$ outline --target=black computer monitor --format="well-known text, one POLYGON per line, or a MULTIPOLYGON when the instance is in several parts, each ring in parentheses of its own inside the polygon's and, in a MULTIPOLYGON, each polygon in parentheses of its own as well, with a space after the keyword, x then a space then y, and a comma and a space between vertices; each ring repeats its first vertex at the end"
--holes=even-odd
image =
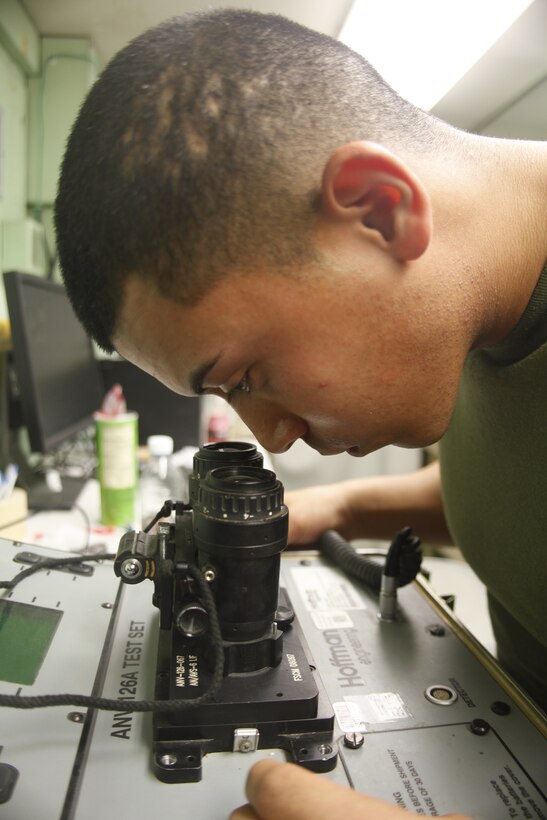
POLYGON ((11 331, 14 360, 23 419, 28 431, 31 451, 46 454, 53 451, 92 423, 94 413, 100 406, 103 396, 103 383, 91 342, 75 315, 63 286, 37 276, 11 271, 3 274, 11 331))
POLYGON ((94 355, 91 342, 75 315, 62 285, 36 276, 15 272, 3 274, 11 329, 12 342, 22 408, 32 450, 46 454, 93 422, 93 413, 99 409, 103 396, 103 389, 100 371, 94 355))
POLYGON ((201 398, 190 398, 176 394, 153 377, 126 360, 104 359, 98 361, 104 382, 105 393, 116 383, 121 385, 129 409, 138 413, 138 428, 139 444, 145 445, 149 436, 157 434, 169 435, 173 438, 175 451, 187 446, 198 447, 200 442, 201 398))

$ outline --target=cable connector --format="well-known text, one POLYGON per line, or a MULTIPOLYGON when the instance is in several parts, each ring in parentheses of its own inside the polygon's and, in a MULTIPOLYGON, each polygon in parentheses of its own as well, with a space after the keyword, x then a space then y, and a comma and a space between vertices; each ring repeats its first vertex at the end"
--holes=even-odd
POLYGON ((413 535, 410 527, 406 527, 397 533, 388 550, 381 581, 379 600, 379 617, 381 621, 391 622, 395 620, 397 615, 397 588, 405 585, 415 578, 420 568, 422 559, 421 542, 419 538, 413 535))

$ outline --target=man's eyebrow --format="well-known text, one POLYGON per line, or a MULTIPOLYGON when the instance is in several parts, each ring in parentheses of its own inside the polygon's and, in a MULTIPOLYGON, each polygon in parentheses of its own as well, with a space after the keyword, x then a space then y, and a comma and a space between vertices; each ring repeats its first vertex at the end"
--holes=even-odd
POLYGON ((206 364, 200 366, 191 372, 189 377, 189 381, 191 389, 194 394, 199 395, 204 392, 203 382, 209 372, 214 366, 220 357, 220 355, 206 364))

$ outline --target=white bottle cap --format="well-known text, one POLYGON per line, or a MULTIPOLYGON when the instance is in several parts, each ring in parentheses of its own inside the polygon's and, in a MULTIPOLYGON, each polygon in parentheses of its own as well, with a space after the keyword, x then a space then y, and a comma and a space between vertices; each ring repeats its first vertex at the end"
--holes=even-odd
POLYGON ((156 457, 163 456, 168 456, 172 454, 174 450, 174 441, 172 437, 167 435, 153 435, 147 438, 147 446, 150 456, 156 457))

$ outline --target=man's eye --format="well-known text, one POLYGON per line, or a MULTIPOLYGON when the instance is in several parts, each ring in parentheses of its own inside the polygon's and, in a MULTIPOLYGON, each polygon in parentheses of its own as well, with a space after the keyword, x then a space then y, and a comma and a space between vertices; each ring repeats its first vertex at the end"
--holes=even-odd
POLYGON ((249 393, 251 390, 248 374, 246 374, 236 386, 232 389, 231 393, 236 392, 249 393))
POLYGON ((230 404, 234 397, 238 393, 250 393, 251 389, 250 380, 248 374, 245 375, 238 384, 227 393, 226 399, 230 404))

